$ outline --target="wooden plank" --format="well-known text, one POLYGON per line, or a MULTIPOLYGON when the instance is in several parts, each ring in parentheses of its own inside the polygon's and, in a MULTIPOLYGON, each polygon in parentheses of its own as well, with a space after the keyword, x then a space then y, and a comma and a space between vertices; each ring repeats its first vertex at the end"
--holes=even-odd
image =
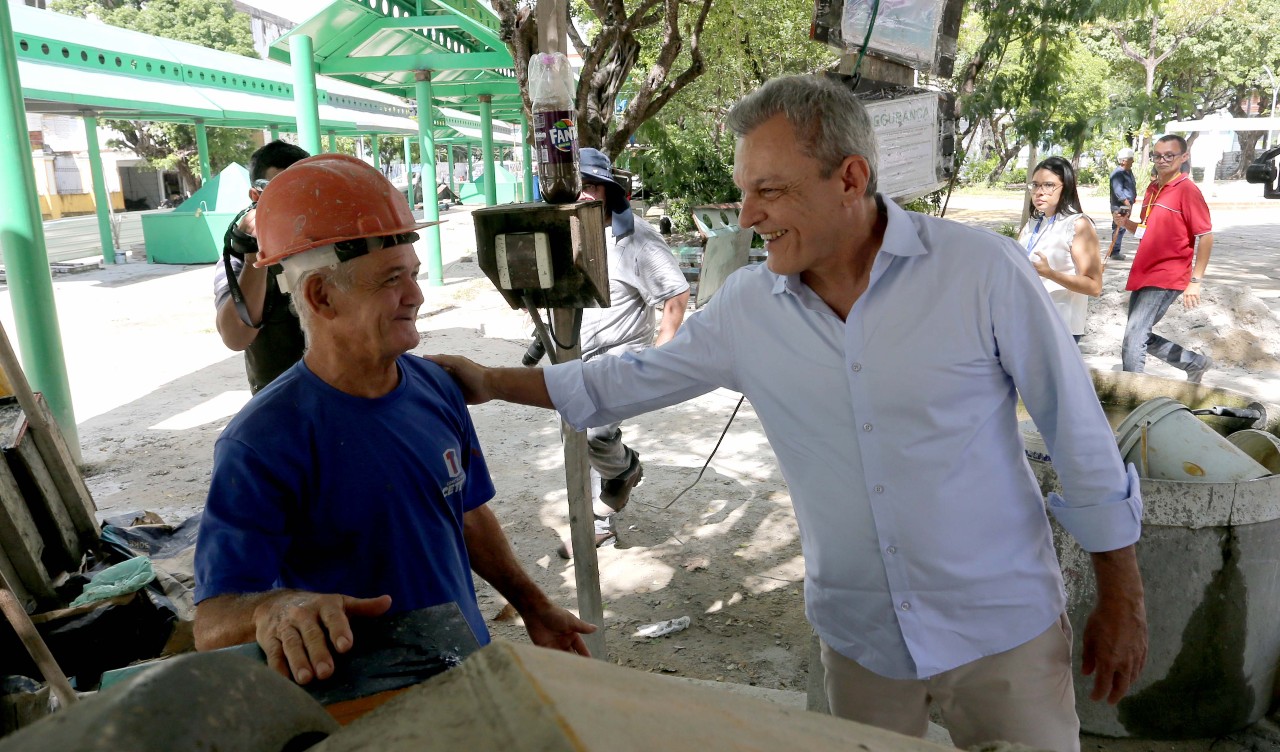
MULTIPOLYGON (((18 462, 23 466, 31 479, 33 488, 29 488, 27 498, 28 509, 38 506, 52 523, 56 536, 58 547, 65 555, 69 571, 77 570, 85 550, 80 542, 77 530, 72 521, 59 491, 29 432, 24 430, 19 435, 12 452, 6 452, 11 463, 18 462)), ((47 544, 52 545, 53 541, 46 540, 47 544)))
POLYGON ((97 547, 101 532, 96 516, 96 506, 62 433, 41 393, 34 393, 34 400, 40 417, 39 426, 28 411, 28 420, 33 429, 37 447, 57 487, 67 512, 80 535, 83 546, 90 549, 97 547))
POLYGON ((0 368, 5 372, 30 427, 31 434, 57 489, 70 518, 79 533, 83 548, 95 548, 98 543, 100 531, 95 514, 96 508, 77 466, 72 451, 68 446, 42 395, 33 393, 5 330, 0 325, 0 368))
POLYGON ((17 483, 6 462, 0 462, 0 544, 25 590, 38 598, 55 598, 54 586, 43 564, 42 558, 44 544, 35 523, 28 510, 17 483))
POLYGON ((23 585, 17 572, 10 561, 3 547, 0 545, 0 574, 10 585, 12 591, 25 610, 29 613, 34 611, 36 605, 35 600, 23 585))

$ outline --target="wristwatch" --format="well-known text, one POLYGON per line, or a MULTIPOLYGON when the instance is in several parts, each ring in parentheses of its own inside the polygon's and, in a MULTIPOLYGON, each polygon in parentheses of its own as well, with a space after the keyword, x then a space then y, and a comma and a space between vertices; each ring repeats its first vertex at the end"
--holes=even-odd
POLYGON ((1190 278, 1190 282, 1195 283, 1200 283, 1202 280, 1198 277, 1193 276, 1190 278))

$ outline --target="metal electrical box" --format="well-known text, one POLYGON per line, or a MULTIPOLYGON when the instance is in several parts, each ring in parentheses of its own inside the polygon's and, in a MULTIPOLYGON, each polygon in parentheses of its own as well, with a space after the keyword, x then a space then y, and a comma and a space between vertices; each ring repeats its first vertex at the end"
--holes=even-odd
POLYGON ((472 214, 476 235, 478 264, 512 308, 573 308, 606 307, 610 306, 603 203, 598 200, 559 205, 540 203, 509 204, 475 210, 472 214))

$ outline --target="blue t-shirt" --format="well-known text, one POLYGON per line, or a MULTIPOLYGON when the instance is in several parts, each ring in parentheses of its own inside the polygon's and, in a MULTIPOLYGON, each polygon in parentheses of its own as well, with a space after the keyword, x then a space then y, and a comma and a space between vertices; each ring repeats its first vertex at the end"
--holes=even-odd
POLYGON ((327 385, 300 361, 252 399, 230 423, 216 443, 212 479, 195 554, 196 602, 223 594, 255 593, 281 587, 362 597, 393 596, 392 612, 408 611, 452 601, 457 603, 482 645, 489 636, 477 604, 463 532, 463 514, 491 500, 495 491, 461 392, 438 365, 406 354, 398 359, 401 381, 391 393, 376 399, 357 398, 327 385))

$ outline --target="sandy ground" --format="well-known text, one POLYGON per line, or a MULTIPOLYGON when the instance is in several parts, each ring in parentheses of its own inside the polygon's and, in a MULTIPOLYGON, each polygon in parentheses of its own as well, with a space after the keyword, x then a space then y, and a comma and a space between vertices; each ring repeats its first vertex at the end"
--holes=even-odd
MULTIPOLYGON (((720 390, 691 402, 637 418, 624 426, 626 441, 642 454, 646 478, 618 520, 619 544, 599 551, 610 660, 642 670, 782 690, 805 689, 810 631, 803 617, 803 564, 789 496, 752 408, 744 403, 702 481, 673 503, 676 496, 693 482, 738 402, 738 395, 720 390), (632 636, 644 624, 681 616, 692 617, 688 630, 658 640, 632 636)), ((54 278, 56 295, 87 480, 103 516, 148 509, 175 523, 200 510, 207 488, 214 440, 248 397, 240 355, 225 351, 213 328, 212 267, 134 264, 54 278)), ((543 588, 566 607, 575 604, 574 570, 553 551, 568 529, 558 421, 548 411, 492 403, 472 410, 499 493, 493 505, 521 559, 543 588)), ((455 352, 490 365, 518 365, 530 330, 524 315, 509 309, 473 262, 474 241, 467 209, 452 209, 442 230, 446 284, 427 288, 418 353, 455 352)), ((1278 321, 1268 304, 1243 285, 1219 285, 1206 291, 1206 306, 1196 312, 1173 312, 1162 330, 1193 345, 1204 343, 1223 366, 1207 375, 1204 383, 1239 388, 1280 403, 1278 321)), ((1114 264, 1107 273, 1107 291, 1092 307, 1089 336, 1082 347, 1093 366, 1107 368, 1118 362, 1118 339, 1124 323, 1122 274, 1114 264)), ((986 224, 1008 221, 1009 206, 971 198, 951 212, 958 219, 986 224)), ((523 640, 521 627, 504 616, 501 597, 482 587, 481 605, 496 635, 523 640)), ((1200 750, 1209 743, 1130 742, 1126 744, 1087 739, 1084 749, 1200 750)), ((7 288, 0 288, 0 317, 16 342, 7 288)), ((1239 209, 1245 223, 1268 225, 1266 208, 1239 209)), ((1215 751, 1259 747, 1220 739, 1215 751)))

